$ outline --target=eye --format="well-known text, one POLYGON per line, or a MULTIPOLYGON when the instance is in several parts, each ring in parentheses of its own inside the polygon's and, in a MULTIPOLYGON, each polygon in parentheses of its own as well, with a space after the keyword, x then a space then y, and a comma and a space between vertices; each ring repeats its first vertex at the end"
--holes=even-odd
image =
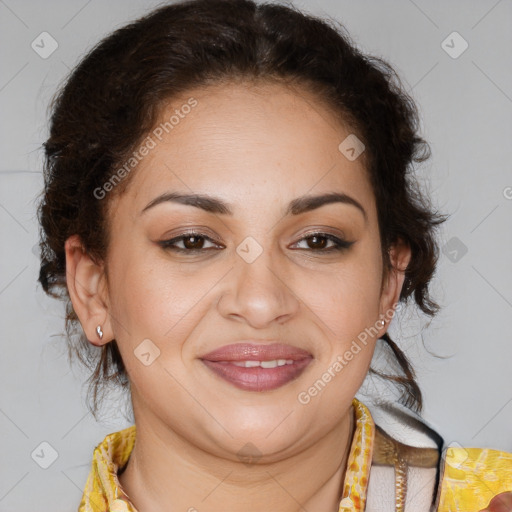
MULTIPOLYGON (((171 239, 158 242, 160 246, 167 250, 180 253, 198 253, 223 248, 220 245, 215 243, 211 238, 204 234, 199 232, 187 232, 171 239), (205 241, 212 243, 212 247, 205 247, 205 241), (183 247, 178 247, 176 243, 182 243, 183 247)), ((347 241, 328 233, 318 232, 311 233, 301 239, 298 243, 306 242, 309 247, 300 249, 323 253, 327 253, 343 251, 349 248, 354 242, 347 241), (333 245, 328 246, 329 242, 333 245)))
POLYGON ((354 243, 335 236, 328 233, 318 232, 314 233, 311 233, 301 239, 298 243, 304 242, 311 247, 307 247, 306 250, 310 250, 316 252, 328 253, 338 251, 343 251, 349 248, 354 243), (334 245, 332 245, 326 249, 325 247, 330 241, 334 245), (308 242, 309 239, 312 242, 308 242))
POLYGON ((169 240, 164 240, 157 243, 165 249, 181 253, 194 253, 208 250, 212 250, 212 248, 219 248, 212 239, 204 234, 197 232, 188 232, 180 234, 180 235, 169 240), (204 247, 205 240, 214 244, 213 247, 205 248, 204 247), (183 247, 177 247, 175 243, 183 243, 183 247))

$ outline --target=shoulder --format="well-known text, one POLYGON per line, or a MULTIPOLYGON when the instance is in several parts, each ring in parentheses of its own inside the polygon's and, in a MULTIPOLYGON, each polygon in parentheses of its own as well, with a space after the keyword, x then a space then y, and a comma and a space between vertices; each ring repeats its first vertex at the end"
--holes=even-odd
POLYGON ((369 510, 393 510, 395 502, 417 511, 455 512, 461 510, 479 511, 486 508, 493 497, 504 492, 512 491, 512 453, 495 449, 479 447, 447 446, 441 436, 422 418, 399 404, 381 401, 369 404, 375 427, 369 491, 369 510))
POLYGON ((133 425, 122 430, 106 435, 103 441, 95 447, 91 467, 78 510, 80 512, 96 512, 103 510, 130 512, 135 510, 120 486, 118 478, 119 471, 125 467, 134 446, 136 437, 136 427, 133 425))
POLYGON ((445 512, 456 510, 480 510, 486 508, 493 497, 500 493, 512 490, 512 453, 488 448, 465 447, 459 446, 450 446, 445 451, 442 463, 442 477, 438 512, 445 512))

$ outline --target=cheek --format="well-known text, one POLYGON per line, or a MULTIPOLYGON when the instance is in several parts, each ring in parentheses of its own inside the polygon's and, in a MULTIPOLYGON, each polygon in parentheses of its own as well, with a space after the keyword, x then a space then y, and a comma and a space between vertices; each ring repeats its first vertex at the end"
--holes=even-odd
POLYGON ((134 251, 120 258, 112 277, 111 298, 112 316, 117 343, 127 372, 133 387, 143 396, 145 401, 157 403, 163 395, 172 406, 181 395, 178 382, 183 382, 186 377, 181 360, 182 347, 193 327, 194 315, 200 310, 193 307, 205 292, 192 286, 189 279, 185 279, 169 265, 150 257, 148 253, 134 251))
POLYGON ((380 260, 370 252, 361 250, 355 253, 342 264, 325 272, 315 272, 311 274, 311 279, 296 281, 301 284, 299 294, 307 305, 323 322, 327 335, 344 341, 358 334, 362 330, 378 321, 381 278, 380 260))
POLYGON ((210 266, 199 270, 197 266, 187 265, 177 265, 154 253, 134 251, 119 259, 112 276, 112 285, 110 290, 112 313, 116 339, 127 370, 138 370, 140 363, 135 357, 142 350, 143 342, 158 355, 159 363, 164 363, 169 370, 181 372, 181 359, 185 344, 211 306, 215 285, 224 274, 226 269, 210 266))
POLYGON ((212 276, 204 275, 204 279, 197 283, 193 276, 185 274, 179 266, 169 264, 163 257, 155 257, 153 252, 138 251, 133 251, 118 258, 112 277, 110 296, 112 300, 112 309, 116 317, 121 321, 131 337, 150 336, 163 337, 171 331, 175 325, 191 311, 211 285, 212 276))

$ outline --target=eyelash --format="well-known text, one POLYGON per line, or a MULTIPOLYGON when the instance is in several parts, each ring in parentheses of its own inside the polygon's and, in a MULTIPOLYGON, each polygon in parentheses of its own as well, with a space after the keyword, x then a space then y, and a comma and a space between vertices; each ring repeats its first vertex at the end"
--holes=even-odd
MULTIPOLYGON (((199 232, 195 232, 191 231, 180 235, 169 240, 164 240, 157 243, 166 250, 184 254, 183 253, 193 254, 215 249, 214 248, 198 249, 184 249, 173 246, 173 244, 180 240, 192 237, 197 237, 215 243, 211 238, 199 232)), ((318 232, 309 233, 298 241, 301 242, 313 237, 325 238, 333 242, 335 246, 325 249, 298 249, 300 250, 304 250, 323 253, 342 252, 348 249, 353 243, 337 237, 328 233, 318 232)))

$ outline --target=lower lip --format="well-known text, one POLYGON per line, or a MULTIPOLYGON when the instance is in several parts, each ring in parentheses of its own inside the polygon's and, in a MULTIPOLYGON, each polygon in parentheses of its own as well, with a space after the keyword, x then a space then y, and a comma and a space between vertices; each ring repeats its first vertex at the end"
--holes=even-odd
POLYGON ((311 363, 312 358, 306 358, 304 359, 295 361, 291 365, 278 366, 274 368, 265 368, 259 367, 247 368, 228 363, 215 362, 206 360, 201 361, 216 374, 239 389, 250 391, 267 391, 276 389, 299 377, 307 366, 311 363))

